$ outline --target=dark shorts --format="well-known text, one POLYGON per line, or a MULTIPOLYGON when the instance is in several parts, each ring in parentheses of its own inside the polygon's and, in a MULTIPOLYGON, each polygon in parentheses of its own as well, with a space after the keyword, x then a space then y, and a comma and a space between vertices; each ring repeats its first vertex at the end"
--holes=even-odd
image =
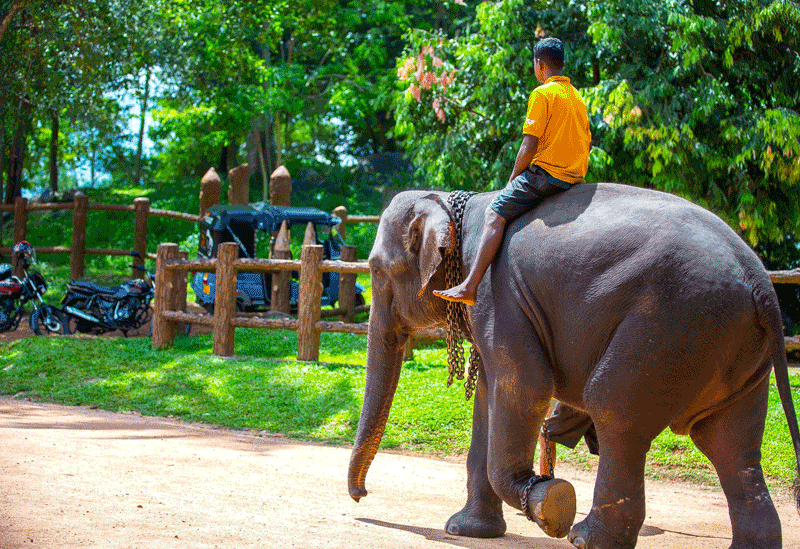
POLYGON ((492 202, 490 206, 495 212, 507 221, 529 210, 538 204, 545 198, 569 189, 571 185, 552 176, 539 166, 532 166, 510 182, 492 202))
POLYGON ((545 420, 545 425, 550 440, 571 448, 574 448, 583 437, 591 454, 599 455, 599 446, 595 427, 589 415, 557 401, 552 415, 545 420))

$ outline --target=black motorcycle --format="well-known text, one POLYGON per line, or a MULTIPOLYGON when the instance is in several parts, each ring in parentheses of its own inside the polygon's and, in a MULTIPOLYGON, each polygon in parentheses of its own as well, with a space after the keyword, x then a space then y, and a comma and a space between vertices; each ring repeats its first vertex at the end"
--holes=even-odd
POLYGON ((44 302, 42 296, 47 292, 47 284, 40 272, 28 270, 35 259, 35 249, 26 241, 22 241, 13 246, 13 253, 23 272, 23 278, 13 275, 13 266, 6 264, 0 264, 0 332, 16 330, 20 324, 25 308, 26 303, 31 302, 33 307, 30 317, 30 328, 35 335, 46 335, 59 333, 62 328, 62 320, 58 310, 44 302))
MULTIPOLYGON (((106 287, 84 281, 71 281, 61 302, 61 312, 64 318, 63 327, 64 334, 70 334, 78 332, 96 335, 112 331, 119 330, 127 337, 129 330, 135 330, 151 320, 151 302, 155 296, 154 275, 139 267, 145 274, 146 279, 136 279, 124 282, 120 286, 106 287)), ((132 251, 133 256, 139 255, 132 251)))

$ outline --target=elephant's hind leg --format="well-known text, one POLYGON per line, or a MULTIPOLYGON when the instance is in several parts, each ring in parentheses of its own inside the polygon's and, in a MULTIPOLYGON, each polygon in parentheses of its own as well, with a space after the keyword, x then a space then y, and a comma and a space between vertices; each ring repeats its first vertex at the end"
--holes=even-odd
POLYGON ((446 522, 445 530, 452 535, 480 538, 489 538, 502 536, 506 530, 506 523, 503 517, 502 502, 490 485, 487 472, 487 456, 488 434, 487 386, 485 373, 481 370, 477 381, 474 402, 472 438, 467 461, 467 486, 468 494, 467 501, 463 509, 455 514, 446 522))
POLYGON ((767 488, 761 467, 761 449, 767 405, 768 377, 754 389, 731 405, 696 423, 691 430, 691 437, 697 446, 709 459, 715 467, 728 502, 733 534, 731 549, 769 549, 781 547, 781 525, 767 488))
POLYGON ((644 476, 645 457, 652 440, 629 433, 613 433, 597 424, 600 452, 600 456, 592 508, 586 519, 572 527, 568 540, 579 549, 594 549, 598 548, 629 549, 635 547, 640 529, 645 519, 644 476))

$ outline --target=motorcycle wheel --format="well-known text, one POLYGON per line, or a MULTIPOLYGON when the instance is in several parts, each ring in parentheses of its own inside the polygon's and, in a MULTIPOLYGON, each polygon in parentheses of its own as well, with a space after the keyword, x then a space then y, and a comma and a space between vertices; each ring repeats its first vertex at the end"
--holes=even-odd
POLYGON ((64 318, 62 323, 63 333, 67 335, 78 333, 90 333, 94 326, 85 320, 75 316, 65 313, 64 318))
POLYGON ((33 310, 30 316, 30 325, 32 332, 36 335, 46 335, 57 334, 61 332, 63 324, 61 315, 59 311, 50 306, 45 304, 40 307, 33 310))

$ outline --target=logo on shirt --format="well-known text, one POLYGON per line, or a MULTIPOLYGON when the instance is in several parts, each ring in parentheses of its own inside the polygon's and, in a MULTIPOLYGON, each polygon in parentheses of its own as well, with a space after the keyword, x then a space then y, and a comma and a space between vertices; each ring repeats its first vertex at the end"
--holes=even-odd
POLYGON ((525 122, 527 125, 531 125, 535 124, 536 121, 533 119, 527 118, 525 122))

